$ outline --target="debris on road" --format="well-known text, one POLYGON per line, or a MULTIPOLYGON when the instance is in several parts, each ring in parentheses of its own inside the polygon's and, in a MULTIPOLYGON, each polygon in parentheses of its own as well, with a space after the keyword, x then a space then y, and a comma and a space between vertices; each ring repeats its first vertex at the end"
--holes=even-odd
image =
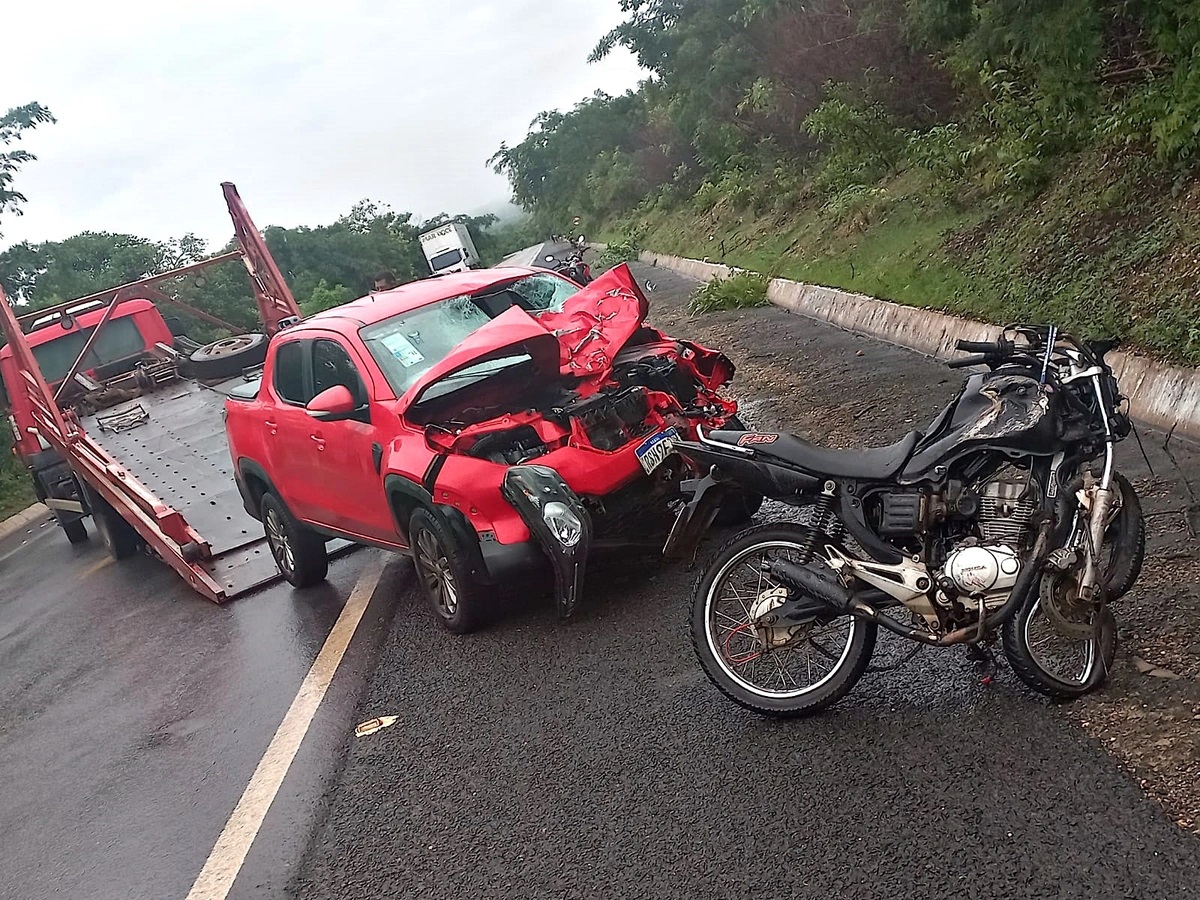
POLYGON ((365 737, 392 726, 398 721, 399 717, 392 715, 373 718, 360 723, 355 727, 355 735, 360 738, 365 737))

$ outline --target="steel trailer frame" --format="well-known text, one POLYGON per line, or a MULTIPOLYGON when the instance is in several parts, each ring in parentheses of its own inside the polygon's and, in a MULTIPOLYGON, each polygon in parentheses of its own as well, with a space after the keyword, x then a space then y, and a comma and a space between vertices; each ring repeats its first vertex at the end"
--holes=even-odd
MULTIPOLYGON (((74 473, 135 529, 147 547, 179 574, 194 590, 213 602, 222 603, 261 585, 262 580, 232 593, 205 568, 215 560, 211 543, 186 521, 182 513, 157 496, 85 431, 74 411, 62 408, 58 401, 65 387, 76 378, 96 338, 122 302, 141 297, 174 305, 209 322, 236 331, 225 322, 166 295, 152 285, 239 258, 249 274, 263 327, 269 338, 302 316, 297 303, 232 182, 221 185, 234 228, 238 249, 185 266, 19 317, 0 286, 0 327, 12 350, 20 383, 9 388, 24 392, 35 424, 29 428, 65 457, 74 473), (56 392, 51 390, 40 369, 21 325, 98 307, 105 302, 108 307, 56 392)), ((247 548, 266 540, 261 536, 227 552, 244 554, 247 548)))

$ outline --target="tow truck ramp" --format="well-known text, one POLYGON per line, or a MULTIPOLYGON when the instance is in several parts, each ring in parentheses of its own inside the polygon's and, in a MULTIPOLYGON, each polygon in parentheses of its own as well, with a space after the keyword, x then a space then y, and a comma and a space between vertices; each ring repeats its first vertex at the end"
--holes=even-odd
MULTIPOLYGON (((159 346, 151 363, 152 374, 142 381, 140 395, 127 402, 82 416, 61 405, 42 374, 21 324, 60 311, 63 316, 82 303, 108 303, 108 309, 85 343, 62 385, 78 378, 94 341, 120 304, 136 298, 175 303, 215 324, 228 325, 166 296, 152 285, 234 259, 241 259, 247 271, 265 331, 270 337, 302 314, 233 184, 222 184, 239 249, 53 308, 19 317, 0 287, 0 328, 13 352, 19 384, 8 386, 11 394, 20 393, 33 423, 25 427, 66 460, 76 478, 135 530, 149 551, 177 571, 194 590, 218 604, 253 591, 280 578, 260 523, 247 513, 235 484, 224 426, 224 401, 228 390, 247 381, 243 377, 214 386, 181 377, 173 364, 179 358, 170 347, 159 346)), ((355 546, 343 539, 328 544, 331 556, 355 546)))

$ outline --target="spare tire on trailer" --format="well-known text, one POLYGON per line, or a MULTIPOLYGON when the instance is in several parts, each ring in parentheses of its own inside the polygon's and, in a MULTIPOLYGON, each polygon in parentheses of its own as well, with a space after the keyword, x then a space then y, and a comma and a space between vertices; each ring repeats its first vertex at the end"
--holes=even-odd
POLYGON ((248 333, 219 340, 194 351, 189 358, 189 366, 193 376, 202 379, 230 378, 241 374, 243 370, 261 365, 265 361, 269 339, 264 333, 248 333))

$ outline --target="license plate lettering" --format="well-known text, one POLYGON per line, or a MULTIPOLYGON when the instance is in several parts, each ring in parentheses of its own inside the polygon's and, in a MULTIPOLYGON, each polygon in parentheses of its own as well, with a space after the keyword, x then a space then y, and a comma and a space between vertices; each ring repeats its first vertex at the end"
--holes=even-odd
POLYGON ((647 474, 651 473, 672 454, 675 442, 680 438, 676 428, 670 427, 646 439, 636 448, 635 453, 642 467, 647 474))

